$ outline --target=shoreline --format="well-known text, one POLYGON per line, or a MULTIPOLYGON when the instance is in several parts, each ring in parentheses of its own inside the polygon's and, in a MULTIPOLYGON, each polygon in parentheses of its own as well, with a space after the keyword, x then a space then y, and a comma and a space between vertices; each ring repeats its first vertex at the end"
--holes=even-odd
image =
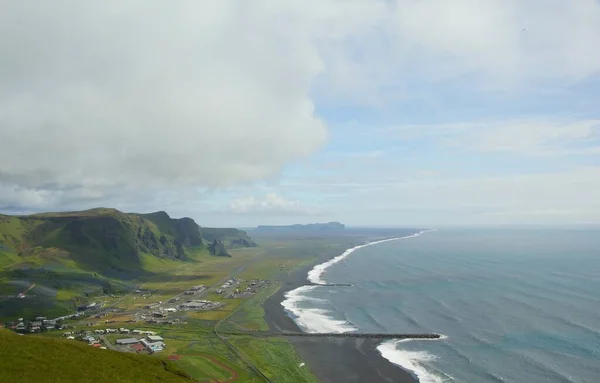
MULTIPOLYGON (((287 338, 291 343, 312 373, 323 383, 356 382, 418 383, 418 379, 412 372, 408 371, 384 358, 377 348, 383 341, 374 339, 320 338, 287 338)), ((310 282, 307 278, 308 273, 317 265, 330 261, 332 257, 323 257, 312 264, 281 277, 282 287, 264 302, 265 318, 269 328, 281 332, 304 332, 287 314, 282 305, 286 293, 310 282)))

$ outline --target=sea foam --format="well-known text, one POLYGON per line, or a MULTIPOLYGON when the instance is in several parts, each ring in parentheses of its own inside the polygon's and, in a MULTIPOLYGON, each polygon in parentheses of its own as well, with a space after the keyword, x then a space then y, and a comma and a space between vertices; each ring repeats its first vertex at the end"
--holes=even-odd
POLYGON ((343 333, 357 330, 352 324, 344 320, 338 320, 331 317, 331 313, 326 310, 317 308, 306 308, 300 307, 302 302, 323 302, 324 300, 307 296, 306 294, 318 286, 304 286, 285 293, 285 299, 282 303, 285 310, 292 318, 295 322, 303 331, 311 333, 343 333))
POLYGON ((383 357, 392 363, 397 365, 414 374, 418 379, 420 383, 441 383, 453 380, 449 377, 445 378, 434 374, 426 369, 423 364, 436 360, 435 356, 424 351, 416 351, 400 350, 395 346, 399 343, 405 342, 411 340, 389 340, 378 346, 377 349, 383 357))
MULTIPOLYGON (((334 319, 330 311, 320 308, 308 308, 303 306, 302 302, 310 303, 311 302, 324 302, 324 300, 309 296, 308 293, 320 286, 311 285, 309 286, 302 286, 296 289, 290 291, 285 294, 285 300, 281 303, 287 313, 303 331, 311 333, 344 333, 358 330, 354 325, 346 320, 334 319)), ((328 261, 315 266, 308 274, 308 280, 315 284, 323 284, 327 283, 321 277, 323 273, 327 268, 349 256, 353 252, 361 248, 385 242, 403 239, 407 239, 417 237, 430 230, 425 230, 409 236, 385 239, 356 246, 345 251, 340 255, 328 261)))
POLYGON ((430 230, 425 230, 418 233, 408 236, 403 237, 391 238, 386 239, 372 242, 365 244, 356 246, 345 251, 340 255, 326 262, 316 265, 313 269, 309 271, 308 276, 308 280, 313 283, 318 284, 323 284, 327 283, 321 278, 321 276, 325 270, 334 264, 339 262, 347 257, 355 251, 362 248, 369 246, 391 241, 406 239, 417 237, 430 230))

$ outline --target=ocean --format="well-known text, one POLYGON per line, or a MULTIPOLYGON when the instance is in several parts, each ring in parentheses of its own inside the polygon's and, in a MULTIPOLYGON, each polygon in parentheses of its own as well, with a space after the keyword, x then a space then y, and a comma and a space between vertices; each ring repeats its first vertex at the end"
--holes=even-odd
POLYGON ((401 239, 377 242, 351 249, 330 261, 315 267, 307 277, 314 283, 350 283, 350 287, 304 286, 288 292, 282 306, 305 332, 379 332, 398 333, 433 332, 445 335, 441 340, 384 341, 377 347, 382 357, 414 374, 422 383, 439 382, 525 382, 529 383, 548 382, 600 383, 600 229, 446 229, 419 233, 401 239))

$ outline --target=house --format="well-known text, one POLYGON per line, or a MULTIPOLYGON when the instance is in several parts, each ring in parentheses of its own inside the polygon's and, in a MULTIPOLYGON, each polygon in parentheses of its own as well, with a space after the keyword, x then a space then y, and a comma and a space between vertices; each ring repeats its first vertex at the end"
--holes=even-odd
POLYGON ((153 331, 143 331, 142 334, 145 335, 154 335, 157 334, 153 331))
POLYGON ((148 335, 147 337, 148 341, 153 342, 162 342, 164 339, 160 336, 152 335, 148 335))
POLYGON ((140 330, 135 330, 131 331, 132 334, 137 335, 141 335, 142 333, 142 331, 140 330))
POLYGON ((148 342, 147 340, 143 339, 139 342, 147 349, 152 353, 157 352, 163 351, 165 344, 162 342, 148 342))
POLYGON ((99 335, 101 335, 105 333, 105 331, 100 329, 99 330, 95 330, 95 333, 99 335))
POLYGON ((125 328, 120 328, 119 331, 120 333, 125 334, 129 334, 130 332, 130 330, 125 328))
POLYGON ((122 338, 124 339, 120 339, 116 340, 116 344, 119 345, 131 345, 139 343, 139 340, 134 338, 122 338))
POLYGON ((72 336, 69 336, 65 339, 73 340, 76 338, 72 336))
POLYGON ((163 311, 167 312, 171 312, 172 313, 177 312, 177 309, 175 308, 167 308, 163 311))
POLYGON ((91 336, 87 336, 89 337, 84 337, 83 340, 88 342, 90 344, 94 344, 99 343, 99 341, 93 337, 91 336))
POLYGON ((107 329, 105 330, 106 334, 116 333, 118 331, 115 329, 107 329))

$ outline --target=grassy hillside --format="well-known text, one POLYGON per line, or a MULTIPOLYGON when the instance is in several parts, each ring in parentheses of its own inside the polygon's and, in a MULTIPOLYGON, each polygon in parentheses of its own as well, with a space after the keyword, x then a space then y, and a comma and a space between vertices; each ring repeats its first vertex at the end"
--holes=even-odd
POLYGON ((193 382, 190 378, 172 363, 162 359, 134 354, 116 352, 108 350, 97 349, 81 342, 49 338, 37 336, 20 336, 9 331, 0 329, 0 382, 19 382, 23 383, 52 382, 105 382, 109 383, 118 382, 193 382))
POLYGON ((244 232, 234 229, 201 228, 190 218, 173 219, 164 212, 146 214, 124 213, 115 209, 100 208, 79 212, 44 213, 26 216, 14 216, 0 215, 0 301, 4 307, 0 315, 0 319, 29 314, 27 309, 33 306, 40 313, 52 310, 58 314, 71 310, 86 297, 102 294, 110 294, 132 288, 139 280, 181 263, 195 261, 208 254, 207 245, 217 237, 230 247, 251 246, 255 245, 244 232), (23 291, 34 283, 35 287, 23 301, 11 297, 23 291), (202 237, 206 231, 207 238, 202 237))

